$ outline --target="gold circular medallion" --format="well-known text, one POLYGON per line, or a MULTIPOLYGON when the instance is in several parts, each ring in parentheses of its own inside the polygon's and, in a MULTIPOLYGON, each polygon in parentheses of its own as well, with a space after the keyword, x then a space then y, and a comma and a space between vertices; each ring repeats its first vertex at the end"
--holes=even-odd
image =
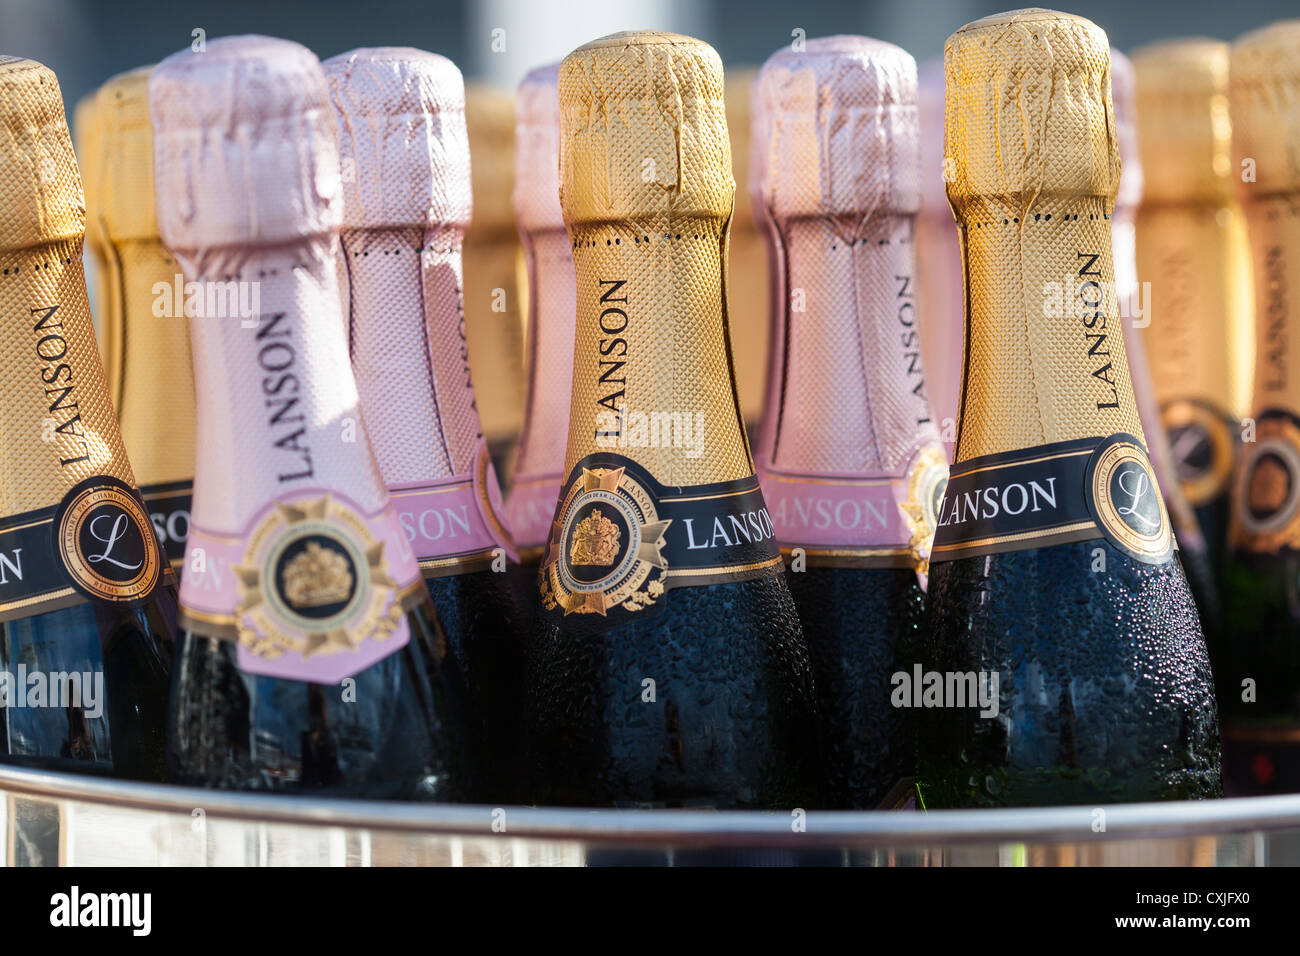
POLYGON ((662 553, 670 520, 660 520, 653 495, 624 468, 583 468, 580 477, 569 486, 560 507, 540 579, 541 598, 544 608, 562 607, 565 614, 596 614, 604 617, 614 606, 635 612, 651 605, 666 591, 663 576, 668 564, 662 553))
POLYGON ((1150 460, 1142 444, 1132 436, 1118 435, 1100 445, 1089 463, 1086 487, 1090 510, 1108 541, 1130 556, 1145 563, 1164 563, 1172 553, 1172 533, 1169 519, 1150 460))
POLYGON ((907 499, 901 506, 909 536, 909 548, 921 571, 928 570, 928 562, 942 501, 949 477, 949 465, 941 446, 931 445, 922 449, 915 457, 906 475, 907 499))
POLYGON ((1274 552, 1283 547, 1294 547, 1300 537, 1300 480, 1300 428, 1289 418, 1271 416, 1259 420, 1255 442, 1245 446, 1234 492, 1234 544, 1252 552, 1274 552))
POLYGON ((235 569, 239 587, 238 630, 240 643, 257 657, 272 660, 290 651, 308 658, 358 650, 368 640, 386 641, 403 620, 404 607, 397 583, 392 579, 383 541, 377 538, 366 517, 353 505, 335 493, 278 503, 249 532, 243 560, 235 569))
POLYGON ((1189 502, 1194 507, 1198 507, 1221 495, 1227 488, 1232 478, 1235 439, 1230 420, 1220 412, 1202 403, 1176 399, 1162 409, 1162 420, 1167 432, 1180 483, 1189 502))
POLYGON ((60 506, 56 522, 56 548, 76 588, 93 599, 117 602, 132 602, 148 596, 159 582, 162 572, 161 547, 148 514, 133 489, 120 481, 104 475, 81 482, 70 491, 60 506))

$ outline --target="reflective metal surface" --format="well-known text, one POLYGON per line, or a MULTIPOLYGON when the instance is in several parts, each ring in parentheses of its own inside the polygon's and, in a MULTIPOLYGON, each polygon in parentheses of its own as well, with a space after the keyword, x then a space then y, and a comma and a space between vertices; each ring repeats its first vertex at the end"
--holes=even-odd
POLYGON ((5 862, 10 865, 613 865, 631 863, 653 865, 743 864, 760 865, 1210 865, 1300 865, 1300 796, 1229 799, 1210 802, 1003 810, 918 812, 898 811, 785 813, 575 809, 399 804, 282 797, 127 783, 0 766, 0 820, 5 836, 5 862))

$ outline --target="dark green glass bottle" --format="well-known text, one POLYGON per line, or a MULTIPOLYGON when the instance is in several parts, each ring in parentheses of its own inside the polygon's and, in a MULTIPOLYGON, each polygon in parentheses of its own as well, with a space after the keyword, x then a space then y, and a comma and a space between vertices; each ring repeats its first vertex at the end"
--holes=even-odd
POLYGON ((525 724, 534 800, 559 804, 801 808, 817 803, 819 757, 811 665, 739 415, 728 346, 725 289, 726 233, 733 197, 720 62, 713 49, 695 39, 647 31, 609 36, 570 53, 560 69, 561 139, 560 196, 571 239, 577 278, 576 335, 566 474, 540 577, 540 604, 526 663, 525 724))
POLYGON ((898 702, 918 714, 918 787, 927 807, 1069 804, 1208 797, 1220 794, 1219 742, 1212 680, 1201 631, 1138 423, 1115 299, 1110 220, 1120 173, 1110 98, 1108 45, 1103 31, 1081 18, 1045 10, 986 17, 956 32, 947 42, 947 153, 953 164, 948 190, 962 240, 968 324, 961 425, 932 551, 927 631, 910 680, 896 688, 898 702))
POLYGON ((1254 171, 1238 184, 1254 264, 1256 347, 1253 441, 1245 442, 1233 494, 1232 550, 1228 564, 1229 634, 1222 661, 1215 661, 1224 726, 1225 789, 1234 794, 1300 791, 1300 554, 1300 385, 1295 376, 1300 364, 1300 258, 1300 173, 1292 161, 1300 129, 1295 121, 1293 96, 1300 87, 1300 24, 1284 20, 1241 37, 1232 45, 1230 90, 1235 167, 1254 171))
POLYGON ((769 395, 757 456, 765 495, 787 564, 788 578, 814 663, 829 805, 840 808, 872 808, 912 770, 912 755, 904 737, 904 710, 891 705, 890 688, 903 646, 915 647, 924 606, 924 571, 948 464, 931 414, 920 352, 913 243, 920 198, 915 62, 898 47, 861 37, 811 39, 800 52, 784 49, 771 56, 758 75, 753 127, 756 215, 770 244, 778 280, 772 295, 773 325, 769 395))

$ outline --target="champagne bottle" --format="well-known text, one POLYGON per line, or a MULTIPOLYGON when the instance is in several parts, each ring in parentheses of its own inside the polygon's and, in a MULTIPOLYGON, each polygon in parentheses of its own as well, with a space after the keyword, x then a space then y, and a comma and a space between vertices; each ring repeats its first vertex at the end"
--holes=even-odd
POLYGON ((745 281, 731 285, 729 314, 733 323, 730 336, 742 417, 751 433, 759 423, 767 393, 767 376, 769 372, 770 288, 767 240, 757 225, 748 197, 753 187, 752 105, 757 69, 730 69, 725 76, 724 95, 734 172, 737 183, 737 199, 730 228, 728 250, 729 270, 736 275, 745 277, 745 281))
POLYGON ((738 411, 727 329, 726 270, 727 227, 734 199, 719 58, 712 48, 696 39, 650 31, 614 34, 578 48, 560 67, 560 197, 575 260, 577 296, 573 383, 565 477, 539 579, 540 606, 527 661, 525 705, 535 800, 545 803, 790 808, 816 799, 818 760, 812 678, 809 660, 738 411))
POLYGON ((0 660, 4 706, 0 710, 0 753, 6 761, 57 769, 161 780, 164 722, 175 612, 175 582, 138 491, 109 398, 90 317, 81 253, 86 225, 82 188, 57 79, 45 66, 26 59, 0 56, 0 203, 6 228, 0 240, 0 299, 5 317, 0 334, 0 391, 6 398, 0 430, 0 454, 7 466, 0 492, 0 660))
POLYGON ((918 118, 920 127, 921 203, 915 233, 916 296, 923 358, 927 372, 927 387, 931 408, 950 461, 958 422, 965 334, 960 250, 952 210, 947 201, 944 156, 944 64, 940 58, 923 64, 918 71, 918 118))
POLYGON ((466 117, 472 163, 473 219, 464 239, 464 276, 466 322, 471 369, 479 387, 479 413, 493 457, 502 474, 519 437, 524 405, 524 327, 526 284, 511 203, 515 125, 513 101, 508 92, 489 85, 471 83, 466 88, 466 117))
POLYGON ((1217 559, 1212 558, 1194 511, 1185 494, 1162 418, 1139 324, 1149 321, 1142 303, 1136 260, 1136 218, 1143 192, 1144 182, 1137 138, 1136 81, 1133 66, 1127 57, 1112 47, 1111 56, 1113 97, 1122 173, 1111 221, 1117 296, 1136 405, 1160 491, 1169 512, 1180 555, 1197 607, 1211 657, 1222 629, 1222 607, 1216 575, 1217 559))
POLYGON ((1170 524, 1145 448, 1117 312, 1110 220, 1120 175, 1105 33, 1086 19, 1043 9, 995 15, 965 26, 946 41, 946 151, 955 172, 947 190, 961 234, 968 327, 960 431, 931 554, 926 634, 914 681, 900 702, 919 708, 918 783, 927 806, 1077 804, 1215 796, 1220 792, 1218 731, 1212 679, 1197 614, 1173 546, 1170 524))
POLYGON ((916 645, 924 607, 923 577, 948 464, 928 402, 918 329, 913 242, 920 201, 915 61, 899 47, 858 36, 810 39, 799 53, 784 48, 770 57, 758 75, 754 127, 759 185, 755 214, 766 220, 782 291, 774 334, 774 398, 755 458, 815 670, 830 804, 846 808, 874 808, 901 777, 912 773, 900 709, 891 705, 891 682, 901 644, 916 645))
POLYGON ((206 315, 207 298, 187 296, 175 263, 159 240, 153 193, 152 141, 147 86, 151 67, 120 74, 102 86, 97 97, 103 158, 96 210, 107 245, 107 255, 115 264, 107 293, 120 311, 115 323, 120 337, 120 366, 114 377, 121 383, 116 401, 121 431, 154 526, 175 569, 180 570, 189 525, 194 463, 194 392, 187 310, 211 319, 245 318, 250 302, 216 300, 212 304, 228 314, 206 315))
POLYGON ((1139 282, 1150 283, 1150 324, 1143 330, 1156 391, 1186 497, 1195 510, 1218 580, 1222 579, 1229 508, 1229 493, 1242 419, 1248 407, 1253 352, 1249 263, 1242 214, 1233 196, 1230 148, 1231 128, 1227 104, 1228 45, 1216 41, 1189 39, 1160 42, 1135 51, 1139 148, 1145 186, 1136 224, 1136 251, 1139 282))
POLYGON ((1253 414, 1257 430, 1252 443, 1247 443, 1236 476, 1228 584, 1230 629, 1219 691, 1224 709, 1225 785, 1238 792, 1300 791, 1300 650, 1295 639, 1300 626, 1300 381, 1300 281, 1300 111, 1300 19, 1280 22, 1239 37, 1231 49, 1231 99, 1234 164, 1254 262, 1256 345, 1253 414))
POLYGON ((466 347, 461 254, 463 233, 471 211, 470 158, 465 128, 463 80, 455 65, 443 57, 410 48, 372 48, 341 54, 323 64, 338 122, 343 185, 342 261, 346 262, 352 363, 371 445, 407 539, 413 549, 451 649, 469 686, 476 747, 484 762, 483 801, 502 803, 517 798, 521 640, 516 591, 506 565, 519 563, 505 525, 498 481, 480 425, 466 347), (393 402, 392 382, 402 382, 402 401, 393 402))
POLYGON ((524 421, 505 510, 524 568, 528 570, 528 597, 535 604, 536 570, 551 529, 551 521, 564 473, 565 444, 559 437, 567 434, 572 375, 576 297, 573 256, 558 197, 558 158, 559 142, 558 63, 531 71, 522 81, 516 95, 516 135, 513 204, 527 271, 527 379, 524 421))
POLYGON ((419 567, 371 456, 347 350, 336 269, 342 199, 335 118, 322 68, 311 52, 292 42, 246 35, 209 40, 205 52, 182 51, 161 63, 149 79, 158 219, 163 242, 203 294, 249 295, 257 304, 252 318, 190 318, 198 401, 194 509, 181 590, 182 627, 169 714, 168 775, 179 782, 213 787, 413 799, 449 799, 472 787, 463 750, 466 740, 458 715, 459 675, 420 578, 419 567))

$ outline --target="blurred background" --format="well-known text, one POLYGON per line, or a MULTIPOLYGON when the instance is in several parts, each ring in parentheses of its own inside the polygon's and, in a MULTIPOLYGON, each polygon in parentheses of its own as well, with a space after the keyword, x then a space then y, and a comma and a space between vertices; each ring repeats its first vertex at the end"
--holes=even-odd
MULTIPOLYGON (((1017 6, 1015 0, 535 0, 173 0, 0 0, 0 52, 37 59, 57 72, 69 108, 85 93, 115 73, 152 62, 191 44, 196 29, 209 38, 236 33, 261 33, 297 40, 324 58, 359 46, 410 45, 453 58, 467 77, 512 87, 529 68, 559 58, 583 42, 617 30, 655 28, 693 35, 712 43, 728 66, 759 65, 798 28, 808 37, 838 33, 857 33, 896 43, 922 61, 940 54, 947 35, 968 21, 1017 6)), ((1205 35, 1226 41, 1275 19, 1298 15, 1297 0, 1190 0, 1154 2, 1131 0, 1071 0, 1058 7, 1092 19, 1108 32, 1113 45, 1125 49, 1168 36, 1205 35)))

